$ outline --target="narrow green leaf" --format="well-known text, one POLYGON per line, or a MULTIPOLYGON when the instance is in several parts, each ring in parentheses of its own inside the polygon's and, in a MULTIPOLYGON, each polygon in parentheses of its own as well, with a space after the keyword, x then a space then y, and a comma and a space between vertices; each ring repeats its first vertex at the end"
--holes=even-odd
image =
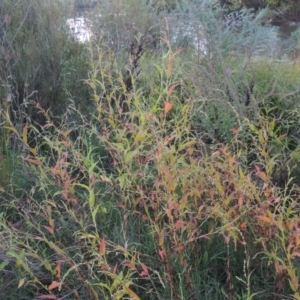
POLYGON ((90 189, 89 203, 89 207, 92 209, 94 207, 95 201, 95 195, 93 189, 90 189))
POLYGON ((0 265, 0 271, 4 269, 9 263, 8 261, 3 261, 0 265))

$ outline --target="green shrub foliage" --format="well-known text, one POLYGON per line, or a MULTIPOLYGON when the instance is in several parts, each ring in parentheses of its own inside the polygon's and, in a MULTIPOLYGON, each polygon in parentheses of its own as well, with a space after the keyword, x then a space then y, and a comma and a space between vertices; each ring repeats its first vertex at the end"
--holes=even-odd
POLYGON ((299 276, 299 175, 299 63, 290 55, 292 46, 273 49, 278 42, 276 29, 264 23, 269 13, 267 9, 257 12, 245 8, 229 13, 215 1, 84 1, 74 1, 67 3, 92 20, 94 36, 89 42, 81 44, 69 37, 64 21, 72 15, 65 2, 34 0, 11 1, 3 0, 0 7, 1 63, 0 176, 0 294, 3 299, 116 299, 300 299, 299 276), (285 50, 288 60, 280 60, 285 50))

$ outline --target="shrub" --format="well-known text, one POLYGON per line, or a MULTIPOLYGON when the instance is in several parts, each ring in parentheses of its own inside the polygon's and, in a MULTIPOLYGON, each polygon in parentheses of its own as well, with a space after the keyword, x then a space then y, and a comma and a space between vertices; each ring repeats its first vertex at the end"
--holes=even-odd
MULTIPOLYGON (((292 297, 299 299, 298 273, 299 239, 298 213, 299 188, 291 178, 294 165, 299 163, 298 147, 289 147, 287 143, 289 135, 269 100, 281 105, 281 95, 289 95, 288 86, 293 88, 296 83, 283 69, 257 68, 251 54, 237 52, 234 58, 227 42, 233 33, 217 18, 220 14, 214 9, 208 12, 213 19, 204 28, 213 32, 218 39, 211 41, 212 57, 199 58, 193 47, 185 50, 174 48, 170 18, 166 20, 164 34, 154 52, 150 46, 139 52, 140 39, 132 50, 123 44, 112 51, 105 38, 96 44, 90 43, 88 53, 88 77, 83 81, 89 90, 89 103, 84 111, 71 104, 59 123, 47 109, 37 104, 36 108, 45 121, 44 125, 28 121, 17 130, 8 115, 3 118, 5 132, 12 133, 23 151, 17 158, 22 162, 21 174, 31 174, 29 185, 12 180, 0 186, 1 213, 0 217, 1 237, 0 250, 1 294, 16 299, 25 294, 28 298, 47 299, 158 299, 257 299, 292 297), (275 183, 274 177, 282 161, 287 167, 287 175, 283 185, 275 183), (268 85, 270 78, 277 78, 279 83, 282 76, 275 98, 268 85), (251 94, 250 105, 245 104, 247 94, 251 94), (217 131, 212 127, 220 120, 217 131), (225 72, 230 67, 231 74, 225 72)), ((293 123, 293 115, 286 111, 288 125, 293 123)))
POLYGON ((68 33, 65 24, 69 2, 53 1, 49 2, 43 1, 33 1, 29 0, 16 2, 7 0, 2 3, 0 13, 2 25, 1 30, 1 69, 0 77, 1 85, 1 99, 9 95, 11 100, 11 111, 14 123, 22 125, 27 117, 33 121, 41 122, 38 112, 29 102, 33 100, 46 109, 52 107, 53 114, 58 117, 65 111, 73 92, 77 94, 74 100, 76 104, 88 95, 79 79, 87 77, 87 70, 85 66, 86 60, 83 53, 83 46, 75 43, 68 38, 68 33))

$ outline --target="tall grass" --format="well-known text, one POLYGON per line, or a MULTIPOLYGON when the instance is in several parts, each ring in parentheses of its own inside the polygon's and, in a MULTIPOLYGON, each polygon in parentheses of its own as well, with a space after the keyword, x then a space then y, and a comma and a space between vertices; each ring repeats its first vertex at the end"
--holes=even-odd
MULTIPOLYGON (((47 105, 32 98, 30 103, 36 110, 37 119, 25 110, 25 120, 16 124, 14 115, 2 114, 1 140, 7 141, 1 170, 0 197, 0 294, 6 299, 129 299, 300 299, 298 282, 299 246, 298 230, 299 194, 297 165, 299 161, 298 133, 295 124, 299 109, 296 102, 297 93, 292 92, 296 84, 297 65, 277 67, 273 64, 261 64, 259 68, 251 52, 241 53, 234 49, 226 49, 228 40, 238 32, 224 24, 219 12, 206 6, 204 33, 208 36, 214 32, 215 38, 208 46, 212 52, 207 56, 192 46, 185 49, 175 47, 179 42, 172 38, 172 22, 167 17, 159 38, 152 44, 142 34, 129 43, 121 39, 118 47, 110 48, 110 36, 97 39, 84 47, 68 42, 65 52, 76 50, 82 57, 72 56, 62 64, 68 69, 82 67, 81 83, 89 91, 86 99, 64 102, 67 107, 63 115, 53 114, 47 105), (19 170, 19 176, 8 168, 11 153, 20 164, 11 164, 19 170), (11 148, 11 138, 19 147, 11 148), (284 105, 290 96, 290 107, 284 105), (284 172, 284 178, 277 177, 284 172)), ((62 67, 58 72, 63 77, 60 97, 76 97, 75 72, 69 76, 62 67)), ((246 12, 241 12, 245 20, 254 26, 246 12)), ((125 17, 117 22, 127 22, 125 17)))

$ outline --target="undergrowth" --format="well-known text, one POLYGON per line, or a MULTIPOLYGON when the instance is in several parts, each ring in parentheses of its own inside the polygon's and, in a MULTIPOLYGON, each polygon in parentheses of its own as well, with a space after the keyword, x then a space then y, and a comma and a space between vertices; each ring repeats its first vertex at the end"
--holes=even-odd
MULTIPOLYGON (((171 24, 166 17, 164 27, 155 43, 134 31, 135 41, 128 45, 122 38, 114 53, 103 36, 82 47, 82 58, 88 58, 82 82, 89 93, 85 105, 70 100, 64 114, 53 116, 51 109, 32 98, 30 102, 39 118, 3 100, 0 137, 5 146, 1 149, 0 182, 0 292, 3 299, 261 299, 300 299, 299 286, 299 155, 297 119, 299 114, 297 82, 298 65, 275 65, 272 61, 258 65, 251 53, 241 53, 234 49, 212 48, 209 53, 192 46, 187 49, 176 48, 171 38, 171 24), (16 116, 26 116, 21 122, 16 116)), ((210 12, 211 22, 203 32, 208 35, 215 25, 219 25, 212 45, 223 46, 221 30, 225 30, 225 40, 231 29, 218 17, 215 7, 210 12)), ((73 74, 62 88, 71 95, 73 74)), ((77 63, 75 58, 63 64, 71 70, 77 63)))

